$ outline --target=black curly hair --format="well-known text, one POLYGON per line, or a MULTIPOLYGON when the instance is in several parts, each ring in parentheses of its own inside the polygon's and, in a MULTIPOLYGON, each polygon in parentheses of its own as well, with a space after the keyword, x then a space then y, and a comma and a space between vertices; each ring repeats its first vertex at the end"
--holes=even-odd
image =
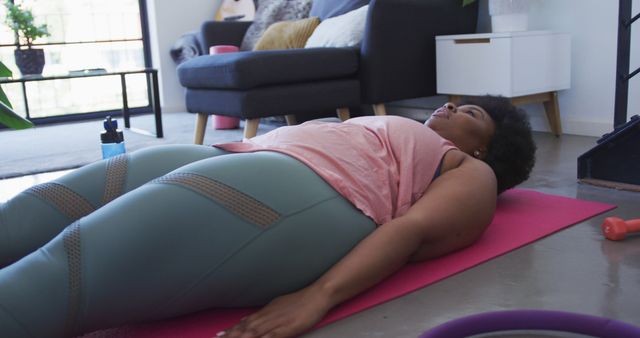
POLYGON ((498 193, 501 193, 528 179, 535 162, 535 156, 536 146, 533 140, 529 120, 526 113, 512 104, 509 99, 499 96, 488 96, 464 97, 461 104, 468 104, 480 106, 489 114, 495 124, 495 133, 488 147, 487 155, 484 160, 493 170, 497 178, 498 188, 498 193))

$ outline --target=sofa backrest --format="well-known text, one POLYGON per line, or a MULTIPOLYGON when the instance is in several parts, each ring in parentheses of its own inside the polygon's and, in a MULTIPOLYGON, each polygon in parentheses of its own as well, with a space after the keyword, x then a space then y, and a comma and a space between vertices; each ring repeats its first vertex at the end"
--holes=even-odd
POLYGON ((367 0, 313 0, 312 6, 310 11, 309 16, 314 16, 318 17, 322 20, 344 14, 351 11, 366 5, 371 1, 367 0))
POLYGON ((359 70, 361 83, 361 92, 363 103, 383 103, 397 100, 436 95, 435 35, 445 35, 475 33, 477 18, 477 2, 463 8, 461 0, 371 0, 361 49, 359 70))

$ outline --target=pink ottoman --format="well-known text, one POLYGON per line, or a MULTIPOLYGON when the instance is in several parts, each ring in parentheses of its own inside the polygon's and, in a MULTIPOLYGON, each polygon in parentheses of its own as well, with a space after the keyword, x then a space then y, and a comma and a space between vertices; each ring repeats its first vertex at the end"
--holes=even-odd
MULTIPOLYGON (((213 128, 217 130, 222 129, 235 129, 239 127, 240 118, 214 115, 212 122, 213 128)), ((230 45, 217 45, 215 46, 211 46, 209 52, 212 55, 217 54, 237 52, 240 49, 236 46, 230 45)))

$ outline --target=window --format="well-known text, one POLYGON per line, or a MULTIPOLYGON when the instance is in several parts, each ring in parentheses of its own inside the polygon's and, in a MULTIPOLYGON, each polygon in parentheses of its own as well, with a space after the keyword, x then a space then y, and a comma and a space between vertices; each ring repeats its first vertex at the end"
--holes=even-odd
MULTIPOLYGON (((103 69, 107 71, 117 71, 138 70, 150 66, 148 53, 145 49, 146 29, 143 25, 144 11, 144 0, 14 0, 14 2, 32 10, 37 23, 46 23, 51 36, 35 40, 34 47, 44 49, 46 62, 43 75, 65 75, 73 71, 91 69, 103 69)), ((75 79, 65 79, 27 82, 25 86, 28 100, 29 117, 37 122, 48 118, 82 114, 79 116, 94 116, 96 112, 108 113, 122 108, 122 96, 119 76, 103 76, 75 79)), ((129 106, 135 108, 149 107, 147 96, 147 80, 144 74, 127 75, 127 93, 129 106)), ((16 47, 15 34, 3 23, 0 32, 0 58, 14 73, 14 77, 19 77, 20 73, 15 64, 13 53, 16 47)), ((27 116, 21 83, 12 83, 3 85, 17 112, 27 116)), ((0 16, 5 17, 7 12, 4 6, 0 6, 0 16)), ((133 113, 147 111, 149 109, 132 109, 133 113)))

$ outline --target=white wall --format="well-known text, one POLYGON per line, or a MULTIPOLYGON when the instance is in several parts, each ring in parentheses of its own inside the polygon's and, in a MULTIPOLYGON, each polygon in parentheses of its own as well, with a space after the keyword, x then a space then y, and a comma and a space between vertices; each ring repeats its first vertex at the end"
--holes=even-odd
MULTIPOLYGON (((571 89, 559 92, 559 101, 563 131, 569 134, 599 136, 612 130, 613 124, 615 93, 615 79, 617 51, 618 0, 530 0, 529 30, 550 30, 568 33, 572 35, 572 64, 571 89)), ((401 101, 391 107, 394 113, 407 114, 425 118, 424 107, 435 108, 446 101, 446 96, 433 98, 401 101)), ((628 117, 640 114, 640 74, 630 80, 628 107, 628 117)), ((539 131, 549 131, 548 123, 541 104, 531 104, 523 107, 530 115, 533 128, 539 131)), ((640 19, 632 27, 632 34, 630 72, 640 67, 640 19)), ((479 5, 478 32, 490 32, 490 21, 487 8, 487 0, 480 0, 479 5)), ((633 0, 632 17, 640 11, 640 0, 633 0)))
POLYGON ((213 19, 221 0, 183 0, 179 1, 163 0, 146 0, 148 8, 151 47, 153 67, 159 69, 159 79, 161 103, 164 112, 186 111, 183 87, 179 84, 176 72, 176 66, 169 54, 170 48, 181 35, 190 31, 198 30, 202 22, 213 19))
MULTIPOLYGON (((559 101, 563 128, 565 133, 583 135, 599 136, 612 130, 614 113, 616 61, 617 55, 618 0, 532 0, 529 19, 529 30, 552 30, 570 33, 572 37, 572 88, 559 93, 559 101)), ((630 79, 628 113, 629 117, 640 113, 640 75, 630 79)), ((640 66, 640 20, 632 26, 631 72, 640 66)), ((525 106, 531 117, 533 127, 537 130, 549 130, 544 112, 540 105, 525 106)), ((633 0, 632 16, 640 12, 640 0, 633 0)))

